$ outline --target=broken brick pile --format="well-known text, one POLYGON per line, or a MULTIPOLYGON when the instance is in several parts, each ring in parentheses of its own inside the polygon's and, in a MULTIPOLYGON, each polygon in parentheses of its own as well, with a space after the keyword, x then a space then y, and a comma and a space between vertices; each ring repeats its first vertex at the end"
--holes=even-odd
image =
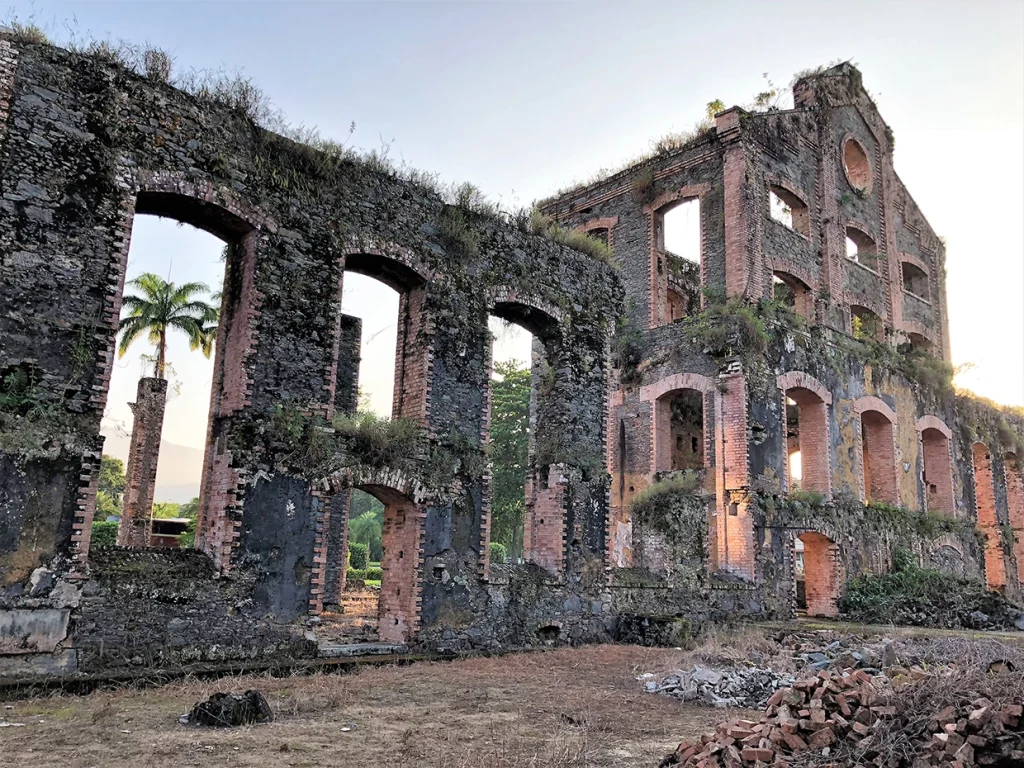
MULTIPOLYGON (((1024 707, 1019 703, 997 705, 982 697, 965 704, 946 706, 926 721, 915 713, 901 713, 892 702, 892 680, 885 675, 873 676, 863 670, 836 672, 823 670, 814 677, 798 680, 791 688, 781 689, 770 698, 764 714, 757 721, 736 719, 721 723, 713 734, 706 734, 696 741, 685 741, 661 763, 662 767, 676 765, 697 768, 742 768, 764 766, 786 768, 811 755, 821 758, 813 764, 837 768, 848 766, 889 766, 961 768, 991 765, 1024 765, 1024 707), (889 733, 904 728, 907 759, 903 760, 893 754, 893 744, 882 731, 889 733)), ((904 679, 910 684, 929 676, 916 667, 904 679)))

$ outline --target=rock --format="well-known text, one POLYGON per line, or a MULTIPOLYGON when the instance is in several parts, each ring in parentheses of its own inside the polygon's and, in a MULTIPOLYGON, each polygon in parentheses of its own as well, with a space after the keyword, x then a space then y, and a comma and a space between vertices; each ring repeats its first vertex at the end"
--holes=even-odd
POLYGON ((891 641, 886 641, 883 645, 881 657, 881 662, 883 669, 889 668, 897 663, 897 657, 891 641))
POLYGON ((698 666, 695 666, 691 674, 691 680, 698 682, 703 682, 708 683, 713 686, 721 683, 722 675, 714 670, 698 666))
POLYGON ((256 690, 250 690, 242 694, 233 694, 220 692, 213 694, 207 701, 197 703, 188 714, 178 720, 184 724, 219 727, 231 727, 273 721, 273 714, 264 696, 256 690))

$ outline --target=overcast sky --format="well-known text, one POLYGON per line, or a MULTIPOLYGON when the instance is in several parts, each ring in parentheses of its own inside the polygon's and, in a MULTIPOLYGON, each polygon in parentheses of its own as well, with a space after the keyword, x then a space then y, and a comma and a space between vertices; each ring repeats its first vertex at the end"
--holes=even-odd
MULTIPOLYGON (((292 122, 319 126, 323 133, 343 139, 355 120, 354 144, 369 149, 388 142, 392 156, 441 175, 445 181, 471 181, 505 205, 522 205, 647 149, 653 138, 694 125, 711 99, 743 104, 764 86, 763 72, 784 88, 797 70, 852 58, 896 137, 895 167, 936 231, 947 239, 949 311, 954 362, 975 365, 958 382, 1001 403, 1024 403, 1024 2, 636 2, 404 2, 35 2, 10 6, 23 21, 32 16, 58 43, 70 34, 148 42, 173 54, 176 68, 240 69, 262 87, 292 122)), ((220 281, 219 244, 189 229, 140 221, 133 236, 131 274, 149 268, 178 280, 220 281)), ((188 385, 169 408, 165 440, 203 447, 210 371, 179 346, 170 359, 188 385)), ((346 310, 364 315, 369 352, 393 355, 395 302, 359 286, 347 291, 346 310)), ((121 404, 133 398, 139 361, 128 358, 111 394, 112 418, 129 419, 121 404)), ((525 342, 511 338, 504 346, 506 356, 520 354, 525 342)), ((391 396, 380 394, 374 404, 383 411, 391 396)), ((386 383, 391 371, 376 371, 386 383)))

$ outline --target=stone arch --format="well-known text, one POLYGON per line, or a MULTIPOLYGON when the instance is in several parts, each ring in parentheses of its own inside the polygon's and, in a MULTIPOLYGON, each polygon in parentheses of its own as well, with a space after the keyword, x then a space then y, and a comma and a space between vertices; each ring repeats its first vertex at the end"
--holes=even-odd
POLYGON ((792 491, 794 484, 790 464, 796 460, 793 455, 799 452, 801 469, 800 484, 803 489, 831 496, 831 425, 828 406, 832 403, 832 395, 820 381, 802 371, 791 371, 779 375, 776 380, 780 393, 785 426, 786 458, 783 475, 786 479, 787 487, 792 491), (790 431, 795 433, 791 440, 790 431), (795 405, 790 407, 791 399, 795 405))
POLYGON ((489 288, 487 293, 489 313, 520 325, 536 337, 546 341, 552 338, 556 335, 563 317, 562 308, 530 292, 504 285, 489 288))
POLYGON ((384 282, 399 292, 408 291, 430 281, 433 277, 433 272, 419 253, 408 247, 373 236, 355 234, 346 238, 341 247, 339 255, 345 260, 345 270, 368 275, 384 282))
MULTIPOLYGON (((256 320, 263 297, 255 286, 256 253, 267 233, 275 233, 279 227, 268 214, 234 195, 230 190, 207 181, 195 181, 178 172, 145 169, 124 171, 121 184, 125 192, 117 228, 119 249, 112 263, 103 316, 107 336, 97 370, 99 385, 92 401, 102 410, 108 397, 130 245, 136 215, 154 215, 185 223, 221 238, 228 246, 217 339, 214 349, 213 380, 207 436, 200 487, 200 505, 196 527, 196 546, 211 556, 218 568, 228 570, 240 513, 241 479, 231 464, 231 457, 222 440, 212 440, 224 423, 245 406, 251 391, 251 379, 247 364, 256 347, 256 320)), ((139 510, 151 506, 156 467, 154 460, 141 485, 125 503, 119 540, 133 545, 145 544, 148 537, 137 523, 139 510)), ((87 557, 90 532, 95 510, 95 498, 90 498, 80 521, 74 522, 72 537, 77 562, 82 563, 87 557)))
MULTIPOLYGON (((379 641, 387 643, 406 644, 414 640, 420 626, 420 599, 423 575, 422 543, 424 532, 426 490, 420 482, 402 471, 388 468, 370 469, 346 469, 336 473, 327 480, 326 485, 336 491, 342 488, 361 490, 374 497, 384 505, 382 573, 377 615, 379 641)), ((336 557, 343 563, 347 555, 347 519, 340 547, 330 552, 319 541, 317 550, 325 553, 323 561, 336 557)), ((326 562, 319 562, 318 567, 321 585, 326 562)), ((345 569, 341 568, 340 589, 344 589, 345 569)), ((338 512, 347 514, 347 505, 338 512)), ((321 530, 326 527, 321 520, 321 530)))
POLYGON ((793 569, 794 599, 798 593, 799 569, 798 554, 798 540, 802 544, 803 574, 805 603, 808 616, 838 617, 838 601, 844 581, 841 553, 834 535, 828 535, 812 528, 801 532, 793 532, 793 569))
POLYGON ((944 534, 932 542, 928 557, 931 565, 947 573, 960 577, 967 576, 967 564, 962 545, 956 538, 948 534, 944 534))
POLYGON ((921 445, 923 494, 926 511, 950 515, 955 514, 955 500, 953 491, 951 441, 952 433, 942 420, 933 415, 926 415, 919 418, 916 424, 921 445))
POLYGON ((895 447, 896 412, 878 397, 864 396, 854 401, 854 410, 860 417, 859 442, 861 465, 862 497, 866 500, 896 504, 900 503, 895 447))
POLYGON ((929 327, 918 321, 904 318, 900 321, 898 329, 907 336, 916 335, 921 337, 929 343, 933 348, 937 348, 937 334, 935 329, 929 327))

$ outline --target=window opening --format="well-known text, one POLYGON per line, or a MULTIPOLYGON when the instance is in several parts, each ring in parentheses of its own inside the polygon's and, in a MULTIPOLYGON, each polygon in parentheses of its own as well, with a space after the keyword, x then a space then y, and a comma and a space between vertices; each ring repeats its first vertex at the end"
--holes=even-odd
POLYGON ((792 230, 806 237, 810 237, 810 220, 808 207, 799 197, 783 187, 770 184, 769 189, 769 207, 770 217, 775 221, 792 230))
POLYGON ((225 240, 175 219, 139 213, 134 218, 127 264, 118 354, 114 360, 101 431, 105 438, 93 531, 93 546, 117 543, 138 547, 184 548, 194 546, 210 410, 215 351, 227 252, 225 240))

